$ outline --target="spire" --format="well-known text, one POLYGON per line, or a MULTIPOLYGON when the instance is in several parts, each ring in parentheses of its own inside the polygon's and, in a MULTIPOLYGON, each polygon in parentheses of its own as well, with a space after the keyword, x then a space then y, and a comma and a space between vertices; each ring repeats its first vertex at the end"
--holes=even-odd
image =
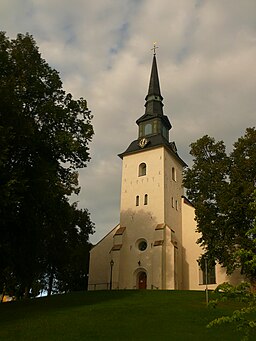
MULTIPOLYGON (((154 52, 153 59, 151 73, 149 85, 148 93, 147 97, 151 95, 154 95, 161 96, 160 86, 157 67, 156 56, 154 52)), ((147 98, 146 99, 147 101, 147 98)))
POLYGON ((145 99, 145 113, 136 120, 136 124, 138 125, 138 139, 132 142, 125 152, 119 155, 122 159, 123 156, 132 154, 143 150, 155 148, 161 146, 165 146, 172 154, 173 152, 184 167, 186 165, 178 156, 176 147, 174 142, 169 142, 169 133, 172 127, 170 122, 168 116, 164 115, 163 110, 163 98, 161 94, 160 88, 160 84, 158 74, 156 56, 156 46, 154 43, 153 52, 153 58, 151 71, 149 83, 148 93, 145 99))
POLYGON ((148 93, 145 99, 145 112, 136 122, 139 127, 139 137, 152 136, 163 136, 169 142, 169 131, 172 127, 168 117, 164 115, 163 110, 163 98, 161 94, 157 66, 156 55, 155 51, 157 47, 156 47, 154 43, 154 47, 152 50, 154 51, 151 71, 149 83, 148 93))
POLYGON ((126 150, 126 151, 118 155, 122 159, 124 156, 159 147, 164 147, 175 156, 182 166, 186 166, 185 162, 178 155, 176 147, 174 142, 169 142, 169 134, 172 127, 171 123, 169 120, 168 116, 164 115, 163 110, 163 98, 161 94, 157 68, 156 55, 156 46, 154 43, 153 52, 153 60, 149 82, 148 93, 145 99, 146 100, 145 107, 145 113, 137 119, 136 123, 138 126, 138 139, 132 142, 126 150))
POLYGON ((148 93, 145 99, 146 100, 145 107, 146 107, 145 114, 156 116, 163 115, 163 102, 162 104, 163 97, 161 96, 160 85, 158 74, 157 63, 156 59, 156 55, 155 51, 156 47, 155 44, 153 49, 154 51, 152 65, 150 79, 149 84, 148 93))

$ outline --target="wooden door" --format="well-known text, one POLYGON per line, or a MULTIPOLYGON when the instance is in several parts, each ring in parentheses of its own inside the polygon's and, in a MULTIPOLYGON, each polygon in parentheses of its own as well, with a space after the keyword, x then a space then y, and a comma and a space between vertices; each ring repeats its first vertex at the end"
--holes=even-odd
POLYGON ((139 289, 146 289, 147 287, 147 274, 144 272, 140 272, 138 278, 138 285, 139 289))

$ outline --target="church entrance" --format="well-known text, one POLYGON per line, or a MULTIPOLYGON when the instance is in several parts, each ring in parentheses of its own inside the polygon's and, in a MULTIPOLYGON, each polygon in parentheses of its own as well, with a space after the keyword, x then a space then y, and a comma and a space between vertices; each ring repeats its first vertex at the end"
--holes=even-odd
POLYGON ((143 272, 139 272, 138 275, 138 283, 137 288, 140 289, 146 289, 147 287, 147 276, 146 272, 142 271, 143 272))

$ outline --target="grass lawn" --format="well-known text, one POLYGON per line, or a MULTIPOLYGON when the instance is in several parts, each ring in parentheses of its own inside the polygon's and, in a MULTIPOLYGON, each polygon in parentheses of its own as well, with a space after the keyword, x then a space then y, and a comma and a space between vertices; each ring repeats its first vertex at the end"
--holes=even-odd
POLYGON ((208 329, 205 325, 215 317, 230 313, 232 306, 226 304, 216 309, 206 309, 204 292, 186 291, 136 291, 125 290, 121 291, 106 291, 82 292, 65 295, 59 295, 18 302, 13 302, 0 304, 0 341, 10 340, 35 341, 45 340, 49 341, 102 340, 179 340, 187 341, 194 340, 221 341, 230 340, 234 341, 241 340, 241 334, 237 333, 233 326, 224 326, 208 329))

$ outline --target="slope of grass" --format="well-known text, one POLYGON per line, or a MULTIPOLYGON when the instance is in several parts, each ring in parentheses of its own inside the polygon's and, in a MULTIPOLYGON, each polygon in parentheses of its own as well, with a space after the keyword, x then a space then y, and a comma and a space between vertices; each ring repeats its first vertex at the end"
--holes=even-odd
POLYGON ((231 309, 230 305, 224 305, 216 309, 209 309, 205 307, 204 292, 182 291, 108 291, 84 292, 48 297, 25 301, 0 304, 0 341, 15 340, 38 341, 45 340, 49 341, 102 340, 194 340, 198 341, 203 340, 240 340, 241 337, 232 326, 223 326, 210 329, 206 328, 207 323, 216 317, 229 313, 231 309))

